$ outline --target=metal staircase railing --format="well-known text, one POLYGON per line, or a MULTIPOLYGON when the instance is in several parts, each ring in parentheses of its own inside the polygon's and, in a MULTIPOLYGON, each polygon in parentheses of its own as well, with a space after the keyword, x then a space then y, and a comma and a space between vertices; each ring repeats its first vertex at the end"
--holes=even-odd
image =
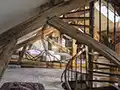
MULTIPOLYGON (((106 59, 97 52, 97 54, 94 53, 95 51, 89 47, 88 48, 89 52, 85 51, 79 54, 76 54, 68 63, 61 77, 63 83, 62 85, 64 89, 69 90, 78 90, 91 89, 97 87, 108 86, 112 84, 118 83, 120 75, 120 67, 119 67, 109 60, 106 59), (102 61, 98 58, 102 57, 102 61), (75 65, 75 66, 73 69, 73 65, 75 65)), ((95 39, 112 49, 119 54, 117 48, 119 48, 118 44, 116 43, 119 43, 117 39, 119 35, 117 35, 117 22, 116 18, 117 14, 116 13, 116 9, 112 6, 114 6, 113 3, 111 4, 110 0, 105 1, 107 0, 101 1, 103 0, 99 0, 96 2, 92 2, 91 1, 90 6, 85 6, 81 8, 83 9, 75 10, 74 12, 70 12, 65 15, 62 16, 64 17, 59 17, 63 20, 69 24, 82 30, 86 33, 93 37, 95 39), (103 15, 102 10, 102 5, 105 5, 106 9, 106 16, 103 15), (111 8, 113 11, 114 16, 112 17, 114 21, 110 21, 110 17, 109 19, 111 13, 110 12, 111 8), (98 3, 99 7, 99 9, 98 11, 95 7, 95 3, 98 3), (106 24, 103 24, 103 17, 105 22, 106 20, 106 24), (103 27, 106 27, 106 30, 104 31, 103 32, 103 27), (96 24, 98 24, 97 32, 96 30, 96 24), (86 25, 86 22, 89 22, 89 25, 86 25), (113 28, 111 28, 111 26, 112 24, 113 28), (76 14, 78 15, 76 18, 76 14), (98 14, 98 16, 95 15, 98 14), (77 22, 75 21, 76 19, 77 21, 77 22), (82 16, 81 14, 82 12, 82 16), (86 18, 87 16, 87 20, 86 18)), ((78 42, 78 50, 79 48, 80 42, 79 44, 78 42)))

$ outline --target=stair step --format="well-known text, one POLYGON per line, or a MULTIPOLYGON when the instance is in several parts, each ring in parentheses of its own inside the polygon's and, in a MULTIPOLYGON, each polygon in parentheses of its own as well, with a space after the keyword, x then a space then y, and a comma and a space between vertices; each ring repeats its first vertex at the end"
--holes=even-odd
POLYGON ((99 56, 97 60, 99 63, 104 63, 102 62, 106 63, 110 63, 110 61, 103 56, 99 56))
POLYGON ((97 67, 99 68, 95 68, 93 69, 102 70, 110 70, 110 68, 108 67, 97 67))
POLYGON ((78 26, 81 28, 87 27, 85 28, 91 28, 89 27, 91 26, 87 25, 75 24, 69 23, 69 25, 78 26))
POLYGON ((108 64, 95 62, 91 62, 94 64, 107 66, 112 67, 119 67, 113 64, 108 64))
POLYGON ((106 80, 90 80, 88 81, 99 82, 105 82, 114 83, 118 83, 118 81, 114 81, 106 80))
POLYGON ((111 77, 108 75, 106 75, 95 73, 94 72, 93 76, 104 77, 111 77))
POLYGON ((89 13, 90 9, 87 9, 83 10, 77 10, 72 12, 72 11, 65 14, 71 14, 80 12, 78 13, 85 13, 83 12, 88 13, 89 13))
POLYGON ((91 18, 89 17, 60 17, 60 19, 82 19, 89 20, 91 18))
POLYGON ((94 71, 90 71, 90 72, 102 74, 105 74, 113 76, 120 76, 120 74, 115 74, 107 72, 94 71))
MULTIPOLYGON (((106 80, 81 80, 83 81, 78 81, 75 83, 79 83, 83 82, 83 83, 87 81, 98 82, 103 82, 114 83, 118 83, 118 81, 106 80)), ((72 82, 76 82, 74 81, 72 81, 72 82)), ((71 82, 71 81, 70 81, 70 82, 71 82)))

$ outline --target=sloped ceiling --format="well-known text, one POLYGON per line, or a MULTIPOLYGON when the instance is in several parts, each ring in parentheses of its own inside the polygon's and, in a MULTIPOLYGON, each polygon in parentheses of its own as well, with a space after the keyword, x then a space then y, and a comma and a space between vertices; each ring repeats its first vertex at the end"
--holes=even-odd
POLYGON ((35 14, 37 11, 36 11, 39 6, 49 1, 50 0, 0 0, 0 34, 5 31, 13 27, 26 20, 35 14))
POLYGON ((19 24, 33 16, 36 12, 37 14, 37 8, 41 5, 49 1, 50 0, 0 0, 0 34, 13 27, 19 24))

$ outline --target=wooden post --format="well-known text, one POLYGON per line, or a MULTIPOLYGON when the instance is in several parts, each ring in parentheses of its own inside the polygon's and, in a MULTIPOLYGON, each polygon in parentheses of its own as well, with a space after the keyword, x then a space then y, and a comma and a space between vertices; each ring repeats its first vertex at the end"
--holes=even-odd
MULTIPOLYGON (((30 43, 29 45, 28 43, 28 50, 30 50, 32 48, 33 44, 34 43, 30 43)), ((27 44, 23 47, 26 47, 27 49, 27 44)))
POLYGON ((27 47, 27 45, 23 46, 22 52, 21 50, 19 53, 18 65, 19 64, 21 64, 21 60, 23 59, 24 54, 27 47))
POLYGON ((14 46, 16 45, 17 41, 17 39, 12 39, 14 40, 9 41, 7 45, 3 47, 3 49, 1 53, 0 54, 0 81, 6 68, 8 64, 14 50, 14 46))
MULTIPOLYGON (((74 38, 72 41, 72 56, 76 55, 77 51, 77 49, 76 40, 74 38)), ((76 63, 76 59, 74 59, 72 63, 73 68, 74 67, 77 66, 76 63)))
MULTIPOLYGON (((93 80, 92 82, 93 78, 93 63, 92 63, 94 58, 93 54, 94 56, 93 52, 94 54, 94 50, 90 47, 89 48, 89 54, 88 58, 89 60, 88 61, 89 65, 88 63, 89 68, 88 66, 89 70, 88 68, 89 72, 88 80, 89 80, 88 84, 90 88, 90 90, 92 90, 93 86, 93 80), (90 53, 91 53, 91 54, 90 55, 90 53)), ((94 32, 95 34, 94 27, 94 2, 91 2, 90 5, 90 19, 89 23, 90 21, 90 26, 89 33, 91 36, 91 37, 95 39, 94 35, 95 37, 94 32)))

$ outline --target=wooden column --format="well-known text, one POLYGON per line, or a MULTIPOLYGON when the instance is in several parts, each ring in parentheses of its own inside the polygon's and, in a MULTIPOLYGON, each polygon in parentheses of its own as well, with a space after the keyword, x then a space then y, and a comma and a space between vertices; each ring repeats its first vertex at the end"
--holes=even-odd
MULTIPOLYGON (((88 84, 90 88, 90 90, 92 90, 93 86, 93 80, 92 82, 93 78, 93 62, 92 64, 94 57, 94 52, 93 48, 89 47, 88 50, 89 48, 88 62, 88 67, 89 69, 88 68, 89 72, 88 80, 89 80, 88 84)), ((90 22, 89 20, 90 26, 89 33, 93 39, 95 39, 95 35, 93 34, 95 34, 94 25, 94 2, 91 2, 90 5, 90 22)))
POLYGON ((2 52, 0 54, 0 81, 6 68, 8 64, 14 50, 14 48, 17 42, 17 39, 14 39, 10 41, 7 43, 8 44, 4 46, 2 52))
POLYGON ((27 45, 23 46, 22 52, 21 50, 19 53, 18 65, 19 64, 21 64, 21 60, 23 59, 24 54, 27 47, 27 45))
MULTIPOLYGON (((34 43, 30 43, 29 45, 28 43, 28 50, 30 50, 32 48, 33 44, 34 43)), ((27 44, 26 42, 25 47, 23 44, 24 48, 26 47, 27 49, 27 44)))
MULTIPOLYGON (((72 41, 72 56, 76 55, 77 53, 77 49, 76 40, 74 38, 72 41)), ((76 63, 76 59, 74 59, 72 63, 73 67, 77 66, 76 63)))
POLYGON ((14 37, 20 38, 25 35, 31 32, 36 30, 37 29, 38 29, 43 26, 46 22, 48 17, 50 18, 54 16, 58 16, 62 14, 64 14, 69 11, 74 10, 72 9, 78 8, 87 3, 91 1, 92 0, 70 0, 70 3, 66 4, 64 4, 62 3, 57 5, 53 7, 52 8, 48 6, 46 7, 40 7, 42 8, 38 14, 29 19, 22 23, 12 28, 1 34, 0 35, 0 46, 6 45, 9 40, 14 39, 14 37))

